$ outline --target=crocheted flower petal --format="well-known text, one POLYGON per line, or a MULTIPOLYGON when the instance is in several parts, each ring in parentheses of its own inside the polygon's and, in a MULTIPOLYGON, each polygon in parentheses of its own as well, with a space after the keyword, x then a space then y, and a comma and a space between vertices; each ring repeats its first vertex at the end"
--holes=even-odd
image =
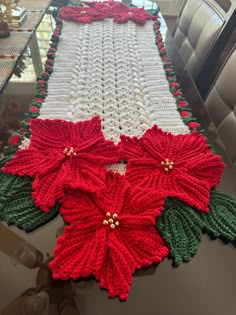
POLYGON ((99 163, 104 165, 105 164, 110 164, 115 163, 120 161, 123 157, 120 146, 116 145, 111 141, 107 140, 106 141, 104 137, 102 139, 96 143, 87 150, 87 156, 83 156, 86 160, 95 161, 93 162, 97 164, 99 163))
POLYGON ((176 162, 180 162, 182 163, 188 161, 192 157, 197 157, 199 153, 206 153, 210 151, 209 147, 207 145, 207 141, 202 135, 195 132, 188 134, 173 135, 172 133, 166 132, 154 125, 153 127, 146 131, 140 140, 148 154, 156 160, 162 161, 163 159, 167 158, 171 159, 172 157, 176 162))
POLYGON ((146 266, 161 262, 167 255, 169 251, 156 231, 154 227, 150 227, 140 230, 120 230, 118 238, 114 233, 110 233, 108 248, 109 246, 109 256, 98 277, 100 280, 100 286, 108 290, 109 296, 113 298, 117 296, 122 300, 127 299, 132 279, 132 275, 136 269, 146 266))
POLYGON ((196 211, 187 205, 180 201, 173 198, 166 198, 165 209, 160 217, 157 218, 156 223, 157 230, 159 231, 169 249, 170 249, 170 253, 173 259, 173 263, 177 266, 183 262, 188 262, 197 252, 201 238, 202 234, 203 222, 200 217, 200 215, 208 216, 208 214, 201 213, 196 211))
POLYGON ((33 119, 30 124, 31 132, 31 139, 30 148, 33 148, 42 152, 52 152, 52 150, 63 153, 63 151, 67 145, 72 145, 74 138, 74 133, 75 125, 71 122, 57 119, 53 120, 45 119, 33 119))
POLYGON ((59 156, 51 155, 47 156, 42 154, 38 151, 31 149, 23 149, 17 151, 16 155, 11 161, 6 163, 5 167, 1 170, 4 172, 9 173, 13 175, 25 176, 27 175, 32 177, 38 174, 43 174, 56 169, 60 166, 63 161, 63 156, 59 156))
POLYGON ((163 188, 163 183, 165 179, 164 177, 165 175, 164 170, 160 170, 159 168, 154 165, 137 165, 131 163, 127 165, 126 176, 127 180, 133 185, 136 185, 137 187, 150 188, 162 192, 164 187, 163 188))
POLYGON ((94 199, 96 203, 104 213, 109 211, 114 212, 120 213, 124 204, 127 199, 128 201, 127 191, 131 185, 126 181, 125 177, 117 173, 114 173, 111 171, 106 174, 106 188, 102 190, 98 191, 94 197, 94 199))
POLYGON ((130 18, 132 21, 140 25, 145 25, 146 21, 146 17, 141 15, 142 14, 137 14, 130 18))
POLYGON ((33 182, 33 183, 32 187, 34 191, 32 195, 35 201, 35 205, 40 207, 41 211, 48 212, 50 208, 54 206, 56 202, 56 201, 60 201, 64 196, 65 192, 64 193, 65 185, 65 184, 67 180, 67 176, 64 170, 60 170, 57 172, 52 172, 45 175, 37 175, 33 182))
POLYGON ((71 278, 76 280, 80 277, 87 277, 93 274, 97 274, 102 269, 107 252, 107 231, 105 228, 97 229, 96 224, 87 224, 84 221, 84 224, 78 225, 71 225, 66 227, 62 236, 57 239, 57 246, 54 251, 55 258, 50 264, 54 279, 60 279, 67 280, 71 278))
POLYGON ((63 218, 66 222, 71 223, 75 222, 79 220, 85 219, 96 216, 100 211, 100 210, 97 205, 94 201, 91 194, 80 190, 78 190, 72 189, 74 190, 69 190, 66 195, 62 202, 60 210, 60 212, 63 218))
POLYGON ((126 13, 124 14, 116 15, 114 18, 114 22, 119 23, 123 23, 127 22, 130 18, 130 16, 126 13))
POLYGON ((123 151, 125 158, 129 160, 137 158, 143 157, 144 153, 144 151, 141 144, 139 139, 136 137, 131 137, 133 138, 123 135, 120 138, 121 140, 119 144, 121 147, 123 151))
POLYGON ((67 183, 68 187, 75 189, 78 188, 86 191, 93 192, 100 190, 104 187, 105 183, 105 179, 106 171, 105 167, 101 166, 95 164, 90 161, 81 160, 73 159, 70 163, 70 174, 67 174, 70 178, 68 182, 67 183))
POLYGON ((74 123, 67 121, 57 119, 53 120, 45 119, 38 119, 32 120, 31 125, 31 142, 30 147, 40 151, 50 152, 54 151, 63 153, 65 147, 78 147, 79 152, 83 152, 88 149, 95 145, 100 141, 105 141, 103 134, 101 130, 101 121, 98 115, 87 121, 81 121, 74 123))
POLYGON ((222 173, 225 167, 224 163, 222 161, 221 157, 213 154, 210 152, 206 154, 200 154, 193 159, 189 160, 190 161, 186 163, 186 167, 188 168, 190 174, 195 177, 203 181, 208 184, 209 188, 216 187, 219 183, 220 182, 222 173))
POLYGON ((172 187, 168 191, 168 195, 174 197, 174 196, 183 201, 187 203, 187 204, 205 212, 209 211, 208 207, 210 202, 209 200, 210 196, 210 189, 209 185, 205 182, 197 179, 189 174, 178 174, 180 175, 176 176, 173 182, 172 187))
POLYGON ((156 216, 160 215, 164 207, 164 202, 165 194, 161 192, 158 191, 141 189, 135 187, 131 187, 128 192, 128 196, 127 196, 121 212, 125 214, 129 214, 136 217, 139 216, 146 216, 146 215, 155 217, 156 216))
POLYGON ((90 16, 86 15, 87 16, 81 16, 75 17, 74 16, 73 21, 83 23, 89 23, 94 20, 94 18, 90 16))

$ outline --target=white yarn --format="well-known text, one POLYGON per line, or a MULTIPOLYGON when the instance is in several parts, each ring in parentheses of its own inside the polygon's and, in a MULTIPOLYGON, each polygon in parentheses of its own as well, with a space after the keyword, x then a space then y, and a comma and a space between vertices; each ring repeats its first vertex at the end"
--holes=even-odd
POLYGON ((176 109, 176 102, 169 90, 168 84, 155 41, 152 21, 148 21, 144 26, 139 26, 132 22, 122 24, 114 23, 112 19, 87 24, 81 24, 65 21, 56 56, 53 74, 49 80, 48 89, 48 95, 41 110, 40 118, 63 119, 74 121, 91 119, 95 115, 100 115, 102 119, 102 126, 105 137, 117 143, 121 134, 140 137, 147 129, 156 124, 162 129, 176 134, 189 132, 176 109))

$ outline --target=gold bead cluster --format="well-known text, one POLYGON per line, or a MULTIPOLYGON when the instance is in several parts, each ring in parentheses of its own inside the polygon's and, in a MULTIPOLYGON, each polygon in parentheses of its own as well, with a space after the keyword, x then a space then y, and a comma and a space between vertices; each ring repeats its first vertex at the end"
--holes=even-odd
POLYGON ((75 152, 73 147, 67 148, 69 147, 66 147, 63 152, 66 156, 76 155, 78 153, 75 152))
POLYGON ((107 219, 103 220, 103 225, 110 225, 111 230, 112 229, 115 229, 118 225, 119 227, 119 221, 117 220, 118 216, 117 212, 116 214, 115 212, 113 215, 109 212, 107 212, 106 215, 107 219))
POLYGON ((173 161, 169 161, 169 160, 167 157, 164 162, 163 160, 161 163, 162 166, 163 164, 165 172, 167 172, 173 169, 174 167, 174 163, 173 161))

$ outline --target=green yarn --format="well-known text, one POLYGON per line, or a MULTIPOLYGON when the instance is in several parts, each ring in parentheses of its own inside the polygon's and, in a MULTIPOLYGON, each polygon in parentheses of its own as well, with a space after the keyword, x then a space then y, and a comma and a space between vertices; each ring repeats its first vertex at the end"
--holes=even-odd
POLYGON ((219 238, 228 242, 233 242, 236 238, 236 197, 232 196, 212 190, 210 200, 209 213, 204 213, 191 207, 175 198, 167 198, 165 204, 165 209, 160 217, 157 217, 156 222, 156 226, 157 228, 170 250, 170 255, 173 259, 173 263, 176 267, 183 262, 188 262, 196 253, 198 249, 202 234, 207 233, 210 237, 219 238))
MULTIPOLYGON (((35 206, 34 201, 32 197, 32 179, 29 177, 22 177, 6 174, 0 171, 0 219, 5 221, 7 224, 11 225, 13 224, 27 232, 30 232, 43 225, 54 218, 59 212, 59 205, 56 205, 47 213, 42 212, 39 207, 35 206)), ((6 162, 10 160, 13 156, 8 156, 5 158, 0 160, 0 169, 4 166, 6 162)))
POLYGON ((204 223, 203 231, 216 238, 222 238, 227 241, 234 241, 236 238, 236 197, 223 193, 212 190, 211 195, 210 201, 211 203, 209 209, 209 214, 199 213, 204 223))
POLYGON ((31 196, 32 191, 31 187, 26 187, 14 195, 14 199, 8 200, 4 203, 5 202, 0 202, 0 209, 4 209, 3 216, 0 213, 0 217, 3 217, 4 221, 9 225, 13 224, 19 228, 23 229, 27 232, 30 232, 52 220, 58 214, 59 210, 59 205, 54 206, 51 210, 47 213, 42 212, 39 208, 34 205, 34 202, 31 196))
POLYGON ((196 253, 198 249, 202 234, 203 223, 201 219, 197 214, 197 211, 193 209, 189 206, 175 198, 167 198, 165 204, 165 209, 160 217, 157 217, 156 221, 156 225, 157 229, 160 233, 170 251, 170 254, 173 259, 173 263, 176 267, 183 262, 188 262, 196 253))

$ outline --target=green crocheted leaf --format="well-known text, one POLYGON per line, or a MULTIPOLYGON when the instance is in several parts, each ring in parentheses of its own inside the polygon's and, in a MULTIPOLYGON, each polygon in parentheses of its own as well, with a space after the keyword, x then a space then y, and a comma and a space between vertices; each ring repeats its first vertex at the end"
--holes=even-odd
POLYGON ((6 162, 10 161, 12 159, 13 155, 9 155, 7 156, 6 156, 0 159, 0 169, 5 166, 6 162))
MULTIPOLYGON (((40 210, 39 207, 36 207, 32 198, 32 179, 29 177, 25 177, 13 176, 9 174, 6 174, 0 171, 0 219, 5 221, 9 225, 13 224, 27 232, 30 232, 43 225, 54 218, 59 212, 59 205, 54 206, 49 212, 50 213, 45 213, 40 210)), ((10 156, 0 160, 0 167, 2 168, 8 160, 12 158, 10 156)))
POLYGON ((176 267, 183 262, 189 262, 196 253, 198 249, 202 234, 203 222, 197 211, 193 209, 184 203, 174 198, 167 198, 165 204, 165 209, 160 217, 157 217, 156 222, 156 226, 161 235, 170 251, 170 255, 173 259, 173 263, 176 267))
POLYGON ((228 241, 232 241, 236 239, 236 197, 232 196, 216 191, 212 191, 211 194, 209 212, 208 214, 200 213, 204 224, 203 230, 211 236, 223 238, 223 239, 228 241))
POLYGON ((39 208, 34 205, 34 202, 31 196, 32 191, 31 187, 23 187, 25 188, 14 195, 14 199, 9 200, 4 203, 0 203, 0 208, 4 208, 3 215, 5 222, 9 225, 13 224, 27 232, 30 232, 52 220, 58 214, 59 210, 59 205, 54 206, 51 210, 47 213, 42 212, 39 208))

